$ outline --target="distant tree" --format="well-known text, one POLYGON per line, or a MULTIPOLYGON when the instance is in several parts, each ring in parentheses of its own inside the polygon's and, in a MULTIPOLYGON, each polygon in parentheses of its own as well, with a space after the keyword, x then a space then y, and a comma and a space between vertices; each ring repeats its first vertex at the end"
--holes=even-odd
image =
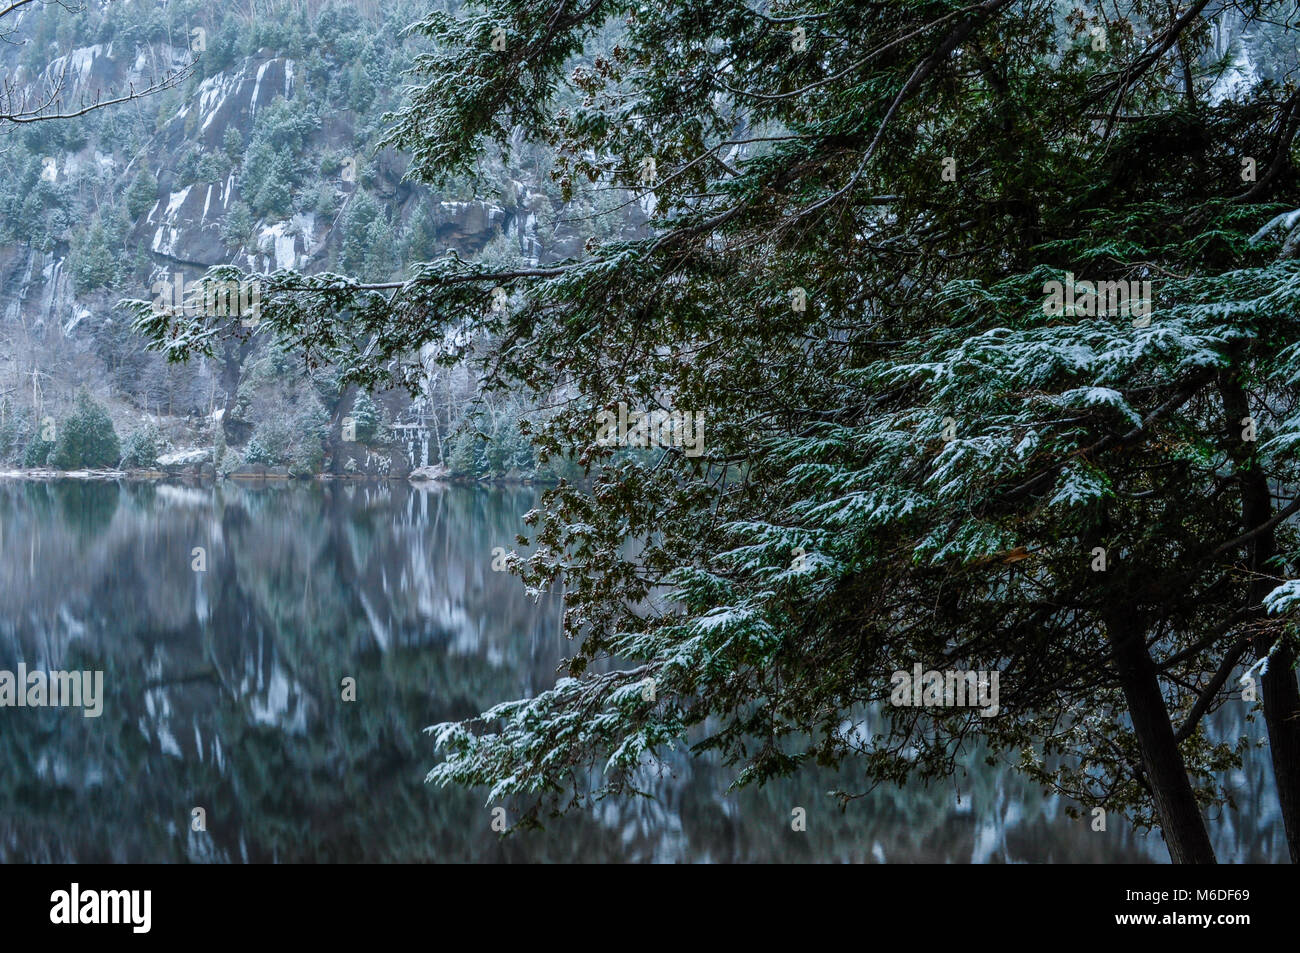
POLYGON ((197 146, 191 144, 181 155, 175 166, 174 171, 177 185, 183 187, 192 185, 199 181, 199 165, 202 153, 201 149, 197 146))
POLYGON ((350 109, 358 113, 364 113, 374 101, 376 94, 376 90, 362 60, 358 59, 347 74, 348 96, 347 102, 350 109))
POLYGON ((113 285, 117 279, 122 258, 116 249, 112 247, 110 232, 102 218, 97 215, 85 231, 74 237, 69 256, 68 267, 78 292, 88 292, 100 287, 113 285))
POLYGON ((241 189, 254 213, 260 216, 284 216, 290 212, 292 205, 292 192, 295 182, 295 159, 265 138, 255 138, 247 152, 241 173, 241 189))
POLYGON ((236 247, 248 245, 254 234, 254 222, 252 214, 247 204, 241 201, 236 201, 230 208, 226 215, 222 224, 222 240, 227 246, 236 247))
POLYGON ((157 466, 159 456, 164 448, 164 441, 160 430, 152 424, 146 424, 131 433, 123 445, 120 465, 125 468, 150 469, 157 466))
POLYGON ((159 198, 159 185, 157 179, 146 169, 141 169, 128 188, 126 195, 126 207, 128 212, 133 219, 138 219, 152 208, 159 198))
POLYGON ((31 438, 24 451, 22 459, 22 466, 29 468, 40 468, 48 465, 50 456, 54 449, 56 442, 45 440, 39 430, 31 438))
POLYGON ((204 152, 199 160, 196 172, 196 177, 198 182, 210 184, 220 183, 224 181, 231 168, 231 161, 223 152, 204 152))
POLYGON ((367 227, 364 236, 364 251, 360 273, 365 279, 380 281, 389 279, 398 271, 399 261, 398 245, 393 227, 382 218, 375 218, 367 227))
POLYGON ((338 210, 340 204, 338 190, 329 180, 318 182, 313 190, 308 202, 307 208, 321 218, 332 221, 338 210))
POLYGON ((329 416, 318 402, 308 399, 293 418, 292 425, 293 439, 287 453, 287 464, 290 474, 295 477, 310 477, 321 472, 324 462, 325 444, 329 428, 329 416))
POLYGON ((354 419, 356 440, 360 443, 368 443, 374 439, 378 430, 381 418, 378 408, 369 395, 362 391, 357 394, 353 405, 351 415, 354 419))
POLYGON ((104 408, 94 401, 88 392, 83 389, 78 395, 72 414, 60 424, 53 449, 49 456, 49 464, 56 469, 63 470, 112 467, 117 465, 121 457, 120 441, 110 418, 104 408))
POLYGON ((233 164, 238 164, 243 160, 244 146, 243 136, 235 125, 231 125, 224 131, 222 143, 223 151, 233 164))
POLYGON ((367 269, 368 258, 371 254, 369 244, 372 224, 379 220, 380 212, 379 206, 367 191, 357 190, 349 200, 342 217, 340 232, 339 266, 346 271, 360 273, 367 269))
POLYGON ((411 219, 402 239, 402 251, 405 262, 419 262, 431 260, 439 253, 436 218, 430 206, 422 202, 411 219))
POLYGON ((471 427, 455 434, 449 440, 450 446, 446 455, 448 468, 454 476, 474 478, 479 475, 479 458, 481 454, 481 441, 471 427))
POLYGON ((270 435, 264 432, 254 434, 249 440, 244 451, 244 461, 249 464, 268 466, 278 466, 284 463, 286 459, 287 443, 278 444, 269 439, 270 435))

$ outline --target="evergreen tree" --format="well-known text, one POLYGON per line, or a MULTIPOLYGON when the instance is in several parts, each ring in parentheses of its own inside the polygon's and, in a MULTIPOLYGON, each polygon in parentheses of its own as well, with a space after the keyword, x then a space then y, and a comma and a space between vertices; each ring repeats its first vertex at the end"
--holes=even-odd
POLYGON ((101 217, 97 216, 85 231, 74 239, 69 258, 69 269, 77 291, 83 293, 114 283, 118 276, 120 257, 112 245, 109 231, 101 217))
POLYGON ((466 478, 476 478, 480 471, 478 460, 481 442, 473 430, 469 429, 456 434, 449 441, 450 445, 446 458, 449 469, 453 475, 466 478))
POLYGON ((368 280, 382 281, 391 278, 398 270, 398 249, 393 227, 381 218, 376 218, 366 227, 364 241, 364 252, 360 274, 368 280))
POLYGON ((37 431, 31 438, 26 447, 22 459, 22 465, 27 468, 42 468, 48 465, 50 456, 56 444, 52 440, 46 441, 41 432, 37 431))
POLYGON ((155 425, 148 424, 132 432, 128 437, 122 449, 120 465, 125 468, 150 469, 157 466, 159 457, 164 447, 164 441, 161 433, 155 425))
POLYGON ((364 392, 358 392, 352 408, 351 414, 355 424, 355 437, 357 442, 367 444, 371 442, 377 434, 380 422, 380 415, 379 410, 372 399, 364 392))
POLYGON ((247 204, 241 201, 236 201, 230 208, 222 224, 222 241, 229 246, 236 247, 249 244, 254 234, 254 223, 252 214, 247 204))
POLYGON ((159 192, 159 186, 156 178, 143 168, 132 181, 126 195, 126 208, 132 219, 138 219, 150 210, 158 200, 159 192))
POLYGON ((222 142, 223 150, 233 165, 242 162, 244 147, 243 136, 237 128, 232 125, 225 130, 222 142))
POLYGON ((121 446, 113 424, 104 408, 94 401, 87 391, 83 390, 78 394, 73 413, 60 424, 53 448, 49 455, 49 465, 60 470, 115 467, 121 456, 121 446))
POLYGON ((372 225, 379 221, 380 211, 378 205, 368 192, 358 190, 352 195, 342 216, 340 232, 339 266, 347 272, 362 273, 373 261, 369 247, 372 225))
POLYGON ((431 209, 426 205, 422 204, 413 215, 402 239, 403 257, 406 262, 424 262, 436 257, 439 250, 437 239, 436 221, 431 209))

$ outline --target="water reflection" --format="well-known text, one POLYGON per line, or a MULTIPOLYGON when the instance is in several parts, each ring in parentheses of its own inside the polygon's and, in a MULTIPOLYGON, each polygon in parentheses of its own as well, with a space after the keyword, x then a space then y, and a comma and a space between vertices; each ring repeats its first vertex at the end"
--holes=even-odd
MULTIPOLYGON (((422 781, 435 756, 421 728, 550 686, 565 651, 557 599, 530 600, 514 577, 491 570, 493 546, 511 547, 534 492, 355 484, 204 487, 70 482, 0 482, 0 668, 103 669, 105 713, 93 720, 74 710, 0 708, 0 861, 793 861, 1110 862, 1168 859, 1158 837, 1134 836, 1118 817, 1100 834, 1009 770, 990 768, 972 751, 966 776, 951 787, 882 788, 841 811, 825 792, 853 784, 849 777, 814 771, 760 790, 726 794, 730 773, 715 762, 673 755, 653 782, 658 798, 605 802, 536 833, 502 839, 492 832, 483 793, 431 788, 422 781), (807 810, 807 832, 791 831, 791 809, 807 810), (339 699, 344 677, 356 679, 356 703, 339 699), (192 810, 205 811, 207 832, 191 830, 192 810)), ((1255 755, 1234 780, 1240 810, 1212 820, 1221 861, 1282 861, 1286 852, 1264 755, 1255 755)), ((1224 712, 1219 731, 1262 733, 1224 712)))

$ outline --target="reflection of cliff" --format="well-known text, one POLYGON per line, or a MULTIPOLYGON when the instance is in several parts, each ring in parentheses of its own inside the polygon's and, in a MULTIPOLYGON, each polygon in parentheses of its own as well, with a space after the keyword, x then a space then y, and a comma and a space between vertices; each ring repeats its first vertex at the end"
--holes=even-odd
POLYGON ((316 844, 338 844, 333 828, 395 819, 380 792, 396 785, 409 802, 410 824, 438 817, 437 800, 469 809, 471 798, 426 790, 421 782, 430 758, 421 727, 463 713, 494 692, 502 697, 547 679, 559 660, 554 607, 523 601, 515 579, 490 571, 490 539, 510 543, 529 500, 480 506, 455 491, 430 498, 410 489, 351 485, 320 489, 210 490, 77 484, 0 486, 0 606, 0 668, 22 659, 65 668, 78 656, 107 669, 108 703, 103 718, 73 721, 62 712, 7 711, 0 715, 0 734, 9 782, 2 781, 6 856, 102 857, 118 826, 143 815, 158 840, 142 844, 137 858, 186 856, 189 809, 205 806, 216 857, 301 857, 316 844), (56 787, 84 821, 57 814, 30 834, 23 819, 48 808, 47 784, 56 787), (357 678, 358 702, 349 706, 337 700, 343 676, 357 678), (551 644, 552 655, 521 676, 516 660, 528 668, 535 644, 551 644), (206 572, 191 569, 194 547, 205 549, 206 572), (385 806, 371 818, 357 815, 376 802, 385 806))
MULTIPOLYGON (((854 786, 854 778, 813 770, 761 790, 724 795, 731 774, 714 761, 673 753, 645 784, 658 798, 609 799, 538 834, 498 839, 482 793, 429 788, 422 779, 435 758, 423 728, 550 685, 565 651, 556 598, 533 604, 514 577, 491 571, 493 546, 511 546, 533 494, 362 484, 253 488, 0 483, 0 669, 28 664, 104 669, 107 700, 101 719, 48 710, 0 709, 0 860, 572 860, 1136 860, 1164 857, 1155 840, 1136 839, 1116 817, 1108 834, 1095 834, 1008 771, 987 769, 978 751, 968 754, 960 804, 949 787, 879 789, 841 812, 825 792, 854 786), (208 833, 190 832, 191 808, 207 811, 208 833), (808 832, 790 831, 790 810, 807 809, 808 832), (357 702, 339 700, 343 677, 356 678, 357 702), (194 547, 205 549, 206 572, 191 569, 194 547)), ((1214 825, 1224 855, 1245 861, 1282 857, 1277 821, 1252 800, 1214 825)), ((1248 760, 1240 790, 1260 792, 1265 768, 1248 760)))

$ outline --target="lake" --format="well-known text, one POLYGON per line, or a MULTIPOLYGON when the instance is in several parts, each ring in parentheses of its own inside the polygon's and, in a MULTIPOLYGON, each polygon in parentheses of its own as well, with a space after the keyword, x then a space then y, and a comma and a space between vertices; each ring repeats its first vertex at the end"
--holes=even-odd
MULTIPOLYGON (((494 547, 511 548, 537 491, 367 483, 235 485, 0 480, 0 670, 103 670, 103 713, 89 719, 77 708, 0 708, 0 861, 110 862, 651 861, 678 862, 848 861, 857 862, 1166 862, 1159 834, 1137 835, 1116 815, 1101 833, 1006 767, 988 767, 978 751, 966 759, 966 775, 949 784, 877 789, 842 810, 825 792, 852 784, 852 772, 811 771, 763 788, 728 793, 729 769, 717 761, 672 752, 648 781, 656 797, 602 802, 533 832, 500 837, 484 792, 432 787, 423 778, 437 757, 425 727, 547 688, 566 653, 558 595, 533 602, 515 576, 492 570, 494 547), (807 811, 807 830, 790 829, 795 807, 807 811), (356 701, 341 700, 343 679, 355 679, 356 701)), ((1230 778, 1239 805, 1209 818, 1220 862, 1285 862, 1287 854, 1265 751, 1260 751, 1230 778)), ((1216 715, 1216 733, 1263 735, 1262 723, 1226 709, 1216 715)))

